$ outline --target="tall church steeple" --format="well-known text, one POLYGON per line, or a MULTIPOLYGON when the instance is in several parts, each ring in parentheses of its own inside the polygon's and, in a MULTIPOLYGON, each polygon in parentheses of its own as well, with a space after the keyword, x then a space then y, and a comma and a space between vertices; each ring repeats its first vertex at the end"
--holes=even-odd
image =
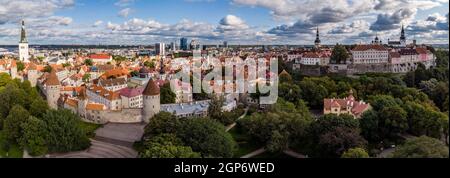
POLYGON ((320 47, 321 43, 319 29, 319 27, 317 27, 316 36, 315 43, 315 47, 318 48, 320 47))
POLYGON ((25 62, 29 62, 29 48, 27 39, 26 34, 25 28, 25 24, 24 20, 22 20, 21 25, 21 31, 19 45, 19 57, 20 61, 25 62))
POLYGON ((401 35, 400 40, 406 40, 405 33, 404 26, 402 23, 401 35))
POLYGON ((20 43, 28 43, 26 35, 25 27, 25 23, 23 19, 22 21, 21 34, 20 39, 20 43))

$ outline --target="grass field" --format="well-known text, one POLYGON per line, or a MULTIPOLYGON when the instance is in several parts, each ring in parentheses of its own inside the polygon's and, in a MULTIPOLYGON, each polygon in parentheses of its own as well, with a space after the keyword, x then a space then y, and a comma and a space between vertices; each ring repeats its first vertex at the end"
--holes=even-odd
POLYGON ((2 131, 0 131, 0 158, 22 158, 23 156, 23 151, 19 146, 15 144, 9 145, 9 150, 5 150, 6 139, 5 138, 2 131))

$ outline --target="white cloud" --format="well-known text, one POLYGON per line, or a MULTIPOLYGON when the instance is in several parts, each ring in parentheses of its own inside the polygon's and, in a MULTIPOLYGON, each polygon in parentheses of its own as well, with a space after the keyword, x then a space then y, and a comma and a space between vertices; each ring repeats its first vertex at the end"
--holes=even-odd
POLYGON ((121 10, 120 10, 118 14, 121 18, 122 17, 127 18, 132 11, 132 9, 130 8, 126 8, 121 10))

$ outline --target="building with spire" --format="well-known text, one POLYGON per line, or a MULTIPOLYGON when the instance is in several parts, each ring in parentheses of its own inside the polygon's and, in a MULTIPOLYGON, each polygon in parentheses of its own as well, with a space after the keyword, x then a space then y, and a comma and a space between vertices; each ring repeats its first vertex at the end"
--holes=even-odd
POLYGON ((25 27, 25 23, 23 19, 22 21, 21 32, 19 44, 19 60, 23 62, 29 62, 29 47, 26 35, 25 27))
POLYGON ((407 45, 406 40, 405 29, 403 24, 401 28, 401 33, 399 41, 392 41, 388 39, 388 44, 394 47, 406 47, 407 45))
POLYGON ((372 44, 377 45, 382 45, 382 41, 379 39, 378 34, 377 32, 375 39, 372 41, 372 44))
POLYGON ((321 42, 320 38, 319 27, 317 27, 316 35, 315 44, 315 48, 317 49, 321 47, 321 42))

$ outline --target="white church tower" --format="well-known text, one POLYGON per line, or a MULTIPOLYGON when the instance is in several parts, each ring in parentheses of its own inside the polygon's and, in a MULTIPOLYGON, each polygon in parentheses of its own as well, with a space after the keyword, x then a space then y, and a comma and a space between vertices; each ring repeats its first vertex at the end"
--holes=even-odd
POLYGON ((20 35, 19 49, 19 59, 20 61, 28 63, 29 61, 29 47, 28 42, 26 36, 25 27, 25 23, 22 19, 21 36, 20 35))

